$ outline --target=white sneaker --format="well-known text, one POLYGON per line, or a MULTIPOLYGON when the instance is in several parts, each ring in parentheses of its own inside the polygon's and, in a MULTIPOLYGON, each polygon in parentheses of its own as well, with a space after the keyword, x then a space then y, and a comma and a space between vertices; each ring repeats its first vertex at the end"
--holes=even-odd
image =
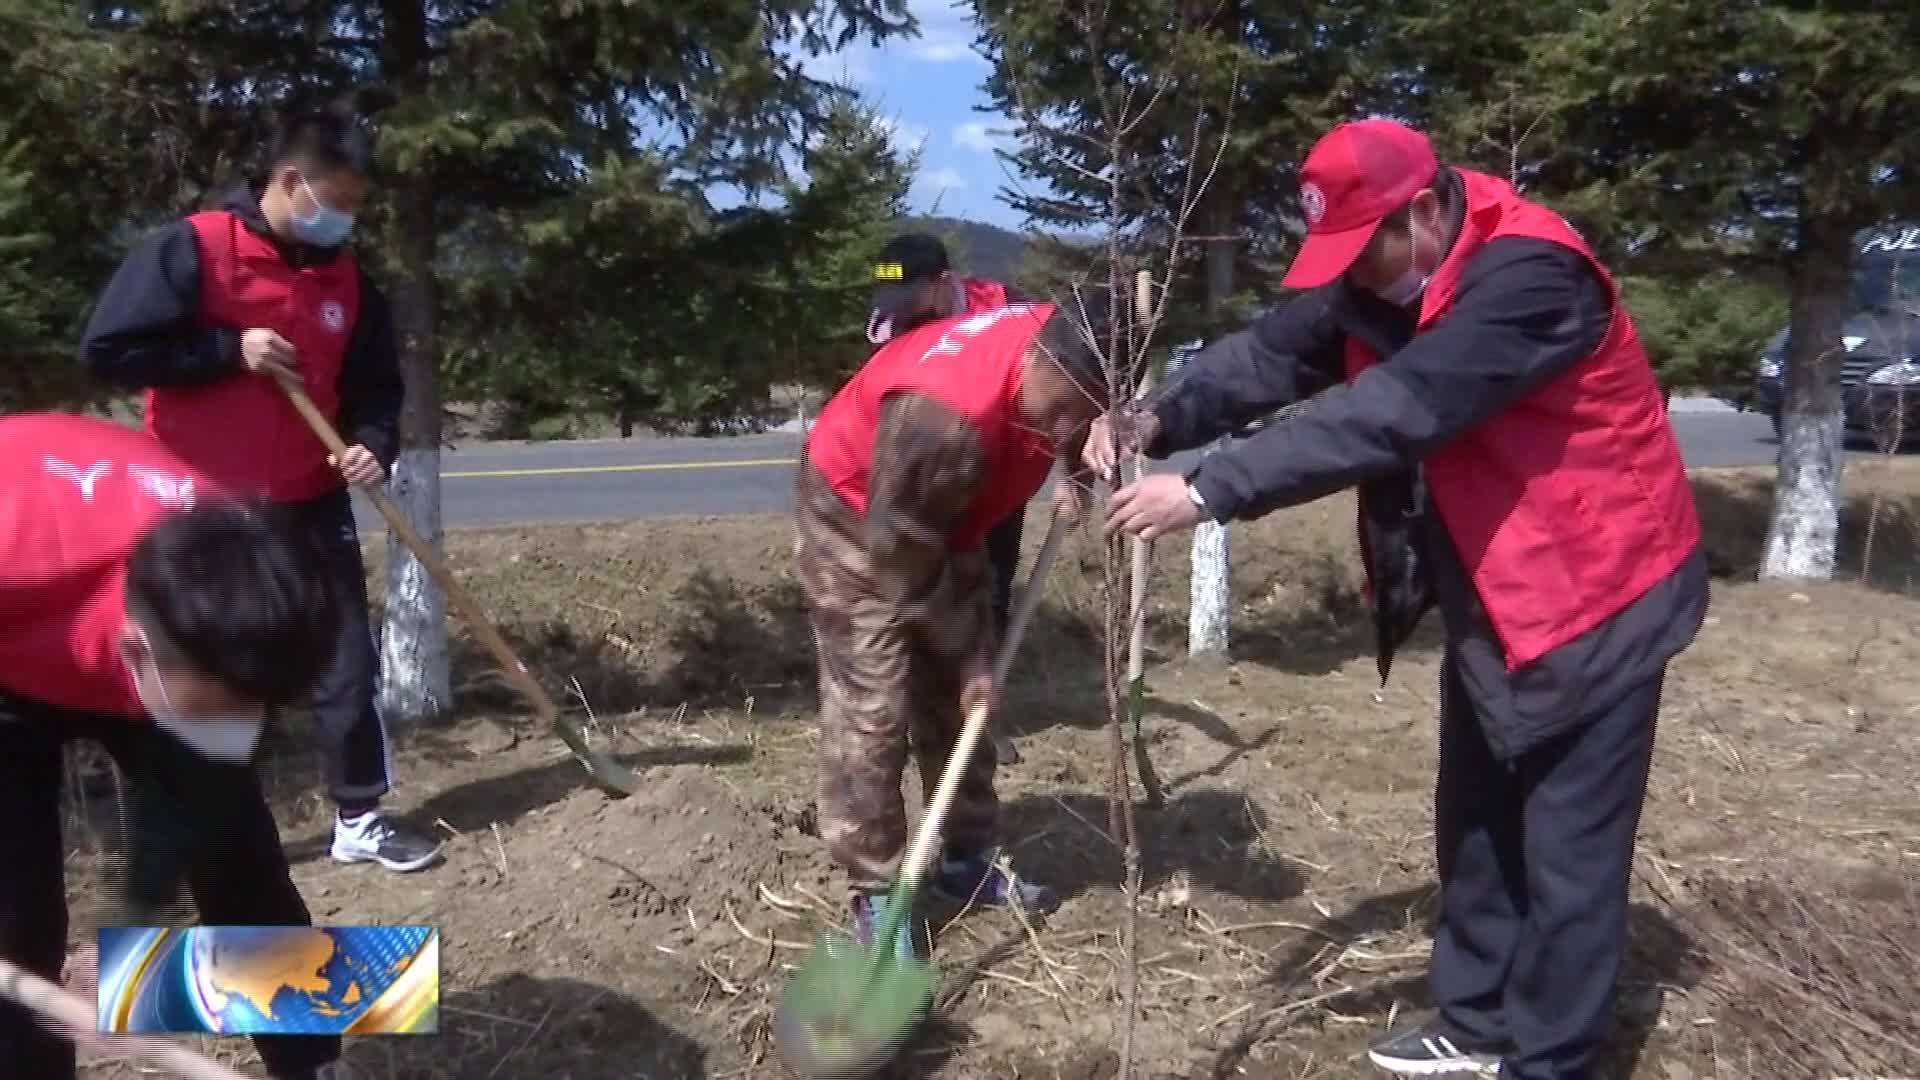
POLYGON ((379 810, 364 813, 349 821, 336 815, 331 855, 334 860, 343 863, 375 862, 396 872, 409 872, 421 869, 436 861, 441 846, 427 837, 395 825, 379 810))

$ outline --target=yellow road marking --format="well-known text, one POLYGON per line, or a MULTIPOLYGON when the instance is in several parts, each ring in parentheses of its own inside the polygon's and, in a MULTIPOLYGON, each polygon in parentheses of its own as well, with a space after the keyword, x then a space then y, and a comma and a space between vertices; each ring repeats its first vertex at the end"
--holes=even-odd
POLYGON ((786 458, 628 464, 620 465, 580 466, 441 472, 441 479, 468 478, 500 478, 611 473, 786 466, 796 464, 798 459, 786 458))

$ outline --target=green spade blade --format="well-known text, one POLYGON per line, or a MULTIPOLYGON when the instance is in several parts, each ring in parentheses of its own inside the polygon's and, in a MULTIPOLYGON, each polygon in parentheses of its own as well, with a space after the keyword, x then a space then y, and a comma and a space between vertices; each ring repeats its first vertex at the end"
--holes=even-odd
POLYGON ((914 1032, 930 1005, 937 974, 925 961, 902 962, 894 951, 891 935, 881 939, 883 956, 836 932, 819 943, 789 980, 783 992, 775 1031, 778 1055, 795 1073, 818 1080, 851 1080, 871 1074, 889 1061, 914 1032))

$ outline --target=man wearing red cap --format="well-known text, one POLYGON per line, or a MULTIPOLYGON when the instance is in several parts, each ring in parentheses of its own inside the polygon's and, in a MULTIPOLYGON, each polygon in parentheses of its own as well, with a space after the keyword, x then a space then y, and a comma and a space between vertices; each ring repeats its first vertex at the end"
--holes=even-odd
POLYGON ((1440 165, 1425 137, 1392 120, 1369 120, 1338 126, 1315 146, 1302 167, 1301 201, 1308 237, 1283 282, 1304 294, 1194 358, 1148 410, 1118 425, 1103 417, 1088 440, 1088 465, 1111 472, 1115 432, 1155 457, 1204 444, 1248 419, 1302 401, 1283 421, 1179 474, 1152 474, 1113 495, 1108 527, 1152 538, 1210 519, 1250 518, 1357 486, 1361 546, 1376 625, 1380 676, 1426 610, 1438 604, 1445 627, 1435 834, 1442 899, 1429 976, 1438 1017, 1376 1044, 1371 1059, 1394 1072, 1423 1075, 1494 1070, 1519 1079, 1587 1077, 1605 1029, 1625 947, 1628 886, 1666 664, 1694 638, 1708 603, 1699 521, 1661 393, 1613 279, 1565 220, 1494 176, 1440 165))

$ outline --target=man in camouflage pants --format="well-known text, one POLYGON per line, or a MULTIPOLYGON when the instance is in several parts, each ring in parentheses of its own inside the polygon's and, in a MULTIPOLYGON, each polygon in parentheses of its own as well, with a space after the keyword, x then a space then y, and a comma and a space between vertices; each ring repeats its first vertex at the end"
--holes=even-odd
MULTIPOLYGON (((818 647, 821 709, 817 804, 820 834, 848 874, 856 936, 869 945, 906 845, 907 825, 900 784, 909 744, 916 752, 926 792, 936 785, 969 707, 994 701, 992 670, 996 639, 984 537, 1011 507, 1023 506, 1046 481, 1057 455, 1075 470, 1056 487, 1055 512, 1078 516, 1079 445, 1105 397, 1097 362, 1066 317, 1047 304, 1016 304, 995 311, 930 323, 886 344, 824 408, 809 438, 796 483, 798 565, 818 647)), ((991 849, 997 821, 994 746, 983 739, 969 764, 944 825, 945 849, 930 878, 935 891, 962 901, 1050 910, 1059 902, 1051 889, 1018 880, 995 863, 991 849)), ((913 950, 912 931, 904 925, 896 948, 913 950)))

